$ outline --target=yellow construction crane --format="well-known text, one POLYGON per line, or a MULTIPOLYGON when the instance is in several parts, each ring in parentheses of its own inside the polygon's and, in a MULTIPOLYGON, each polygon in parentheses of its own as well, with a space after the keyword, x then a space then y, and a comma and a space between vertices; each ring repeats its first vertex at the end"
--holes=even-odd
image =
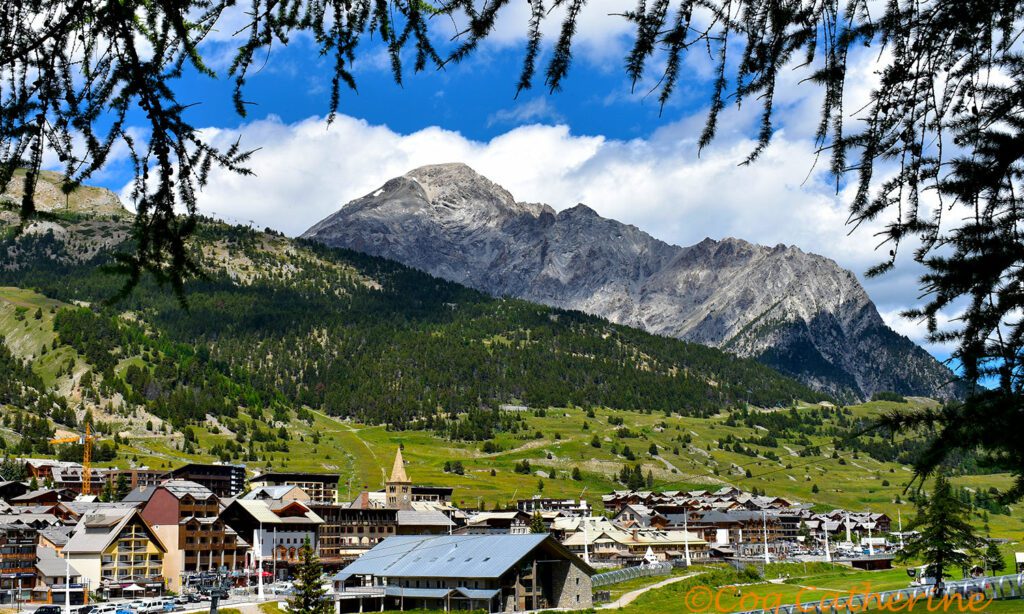
POLYGON ((54 444, 78 443, 83 446, 83 460, 82 487, 81 494, 85 495, 89 495, 91 490, 91 449, 94 438, 91 434, 91 424, 86 422, 84 435, 51 439, 49 443, 54 444))

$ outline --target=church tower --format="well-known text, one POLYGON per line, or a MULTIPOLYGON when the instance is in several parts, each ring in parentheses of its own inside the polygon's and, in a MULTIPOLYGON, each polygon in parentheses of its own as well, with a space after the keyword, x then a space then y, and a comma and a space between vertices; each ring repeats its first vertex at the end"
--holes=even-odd
POLYGON ((386 482, 386 493, 387 507, 407 510, 412 509, 412 484, 406 473, 401 448, 399 447, 397 451, 390 479, 386 482))

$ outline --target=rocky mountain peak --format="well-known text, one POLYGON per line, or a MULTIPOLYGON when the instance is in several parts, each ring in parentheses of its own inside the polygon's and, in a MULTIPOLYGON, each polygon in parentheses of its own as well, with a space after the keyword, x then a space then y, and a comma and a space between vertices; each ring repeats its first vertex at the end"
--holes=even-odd
POLYGON ((508 191, 475 171, 464 163, 447 163, 420 167, 406 173, 405 177, 413 179, 423 188, 427 201, 433 205, 457 206, 467 204, 478 206, 483 202, 490 201, 512 207, 516 202, 508 191))
MULTIPOLYGON (((62 190, 63 176, 59 173, 44 170, 39 173, 35 187, 35 204, 38 211, 59 213, 63 212, 108 217, 129 217, 133 214, 125 209, 117 195, 105 188, 86 186, 81 186, 66 195, 62 190)), ((0 202, 8 208, 19 209, 24 190, 25 170, 17 169, 5 190, 0 195, 0 202)))
POLYGON ((307 231, 303 237, 388 258, 498 296, 513 296, 558 307, 576 309, 655 333, 724 348, 743 356, 755 357, 818 388, 852 400, 886 389, 912 395, 943 397, 954 395, 951 372, 920 348, 887 327, 854 275, 829 259, 782 244, 770 248, 734 238, 706 239, 688 248, 667 244, 632 226, 604 217, 582 203, 556 213, 549 205, 517 202, 508 191, 461 163, 423 166, 348 204, 307 231))

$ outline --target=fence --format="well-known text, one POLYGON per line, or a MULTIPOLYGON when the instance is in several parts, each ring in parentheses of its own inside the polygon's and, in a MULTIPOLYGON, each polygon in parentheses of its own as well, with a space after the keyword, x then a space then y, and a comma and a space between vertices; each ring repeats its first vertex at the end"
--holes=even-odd
POLYGON ((658 564, 630 567, 592 576, 591 580, 593 588, 617 583, 637 578, 643 577, 663 575, 669 575, 672 571, 673 565, 669 563, 656 563, 658 564))
MULTIPOLYGON (((768 609, 759 609, 742 612, 736 614, 844 614, 850 612, 863 612, 871 605, 889 604, 910 610, 902 602, 912 603, 912 600, 922 600, 922 605, 927 606, 924 601, 933 593, 934 586, 917 586, 895 590, 830 598, 819 602, 773 606, 768 609)), ((1024 598, 1024 573, 1020 574, 970 579, 945 583, 944 596, 960 595, 964 601, 973 594, 983 594, 990 599, 1007 599, 1024 598)))

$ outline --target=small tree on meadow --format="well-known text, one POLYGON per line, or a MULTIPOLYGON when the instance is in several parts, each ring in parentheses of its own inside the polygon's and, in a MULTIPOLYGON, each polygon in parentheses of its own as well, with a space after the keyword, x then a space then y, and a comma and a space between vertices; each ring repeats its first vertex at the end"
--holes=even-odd
POLYGON ((980 543, 968 521, 969 510, 965 504, 958 499, 945 475, 939 474, 936 479, 932 496, 920 506, 918 513, 909 528, 919 531, 920 535, 908 542, 898 556, 900 560, 918 559, 927 565, 929 574, 940 582, 946 577, 948 569, 967 568, 972 559, 979 556, 978 548, 980 543))
POLYGON ((1004 570, 1006 567, 1002 554, 994 541, 989 541, 988 544, 985 555, 985 563, 987 568, 995 575, 1004 570))

